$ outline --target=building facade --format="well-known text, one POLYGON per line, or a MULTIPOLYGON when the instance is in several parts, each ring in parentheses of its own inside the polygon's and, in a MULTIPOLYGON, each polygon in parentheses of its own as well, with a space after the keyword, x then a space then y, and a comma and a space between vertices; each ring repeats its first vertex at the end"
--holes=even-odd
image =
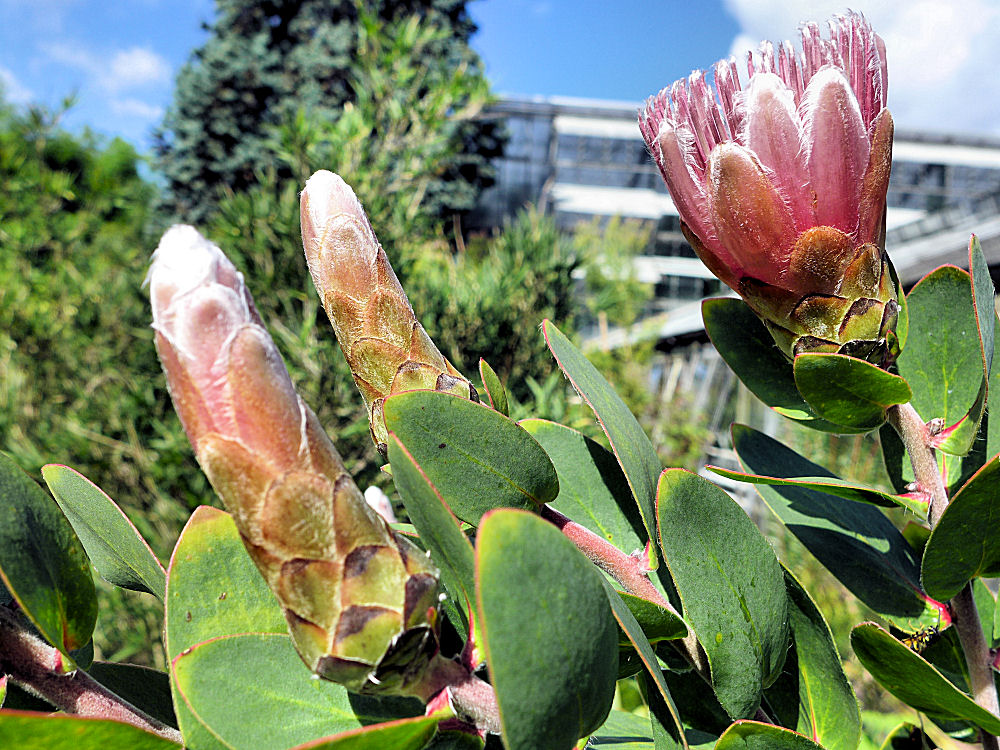
MULTIPOLYGON (((636 125, 640 104, 559 98, 510 98, 501 99, 488 114, 504 121, 510 138, 504 157, 497 162, 497 184, 483 194, 479 209, 470 218, 473 229, 500 226, 527 203, 534 203, 555 217, 559 226, 570 230, 577 222, 615 216, 650 222, 655 228, 647 252, 636 260, 638 278, 655 286, 655 296, 646 315, 669 317, 675 329, 690 303, 722 292, 721 284, 701 264, 681 234, 677 212, 636 125)), ((887 248, 905 284, 913 284, 923 273, 945 261, 965 266, 969 233, 978 232, 991 265, 1000 265, 1000 139, 896 131, 887 213, 887 248)), ((688 315, 698 327, 701 317, 688 315)))

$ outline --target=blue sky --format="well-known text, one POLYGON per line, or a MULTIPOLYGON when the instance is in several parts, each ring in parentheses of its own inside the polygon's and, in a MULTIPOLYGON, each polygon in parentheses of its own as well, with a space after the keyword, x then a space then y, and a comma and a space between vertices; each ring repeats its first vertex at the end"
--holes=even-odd
MULTIPOLYGON (((792 38, 801 19, 821 20, 845 8, 845 3, 819 0, 474 0, 468 7, 481 29, 474 41, 498 93, 613 99, 637 103, 677 78, 761 40, 792 38)), ((126 137, 142 149, 149 147, 149 135, 169 105, 175 73, 205 37, 200 24, 213 18, 213 0, 0 0, 0 76, 8 99, 18 102, 38 101, 52 106, 75 90, 78 102, 65 121, 71 128, 89 126, 101 133, 126 137)), ((1000 0, 868 0, 849 4, 867 15, 887 43, 890 75, 889 103, 899 127, 1000 135, 1000 76, 996 76, 996 39, 1000 37, 1000 0)))

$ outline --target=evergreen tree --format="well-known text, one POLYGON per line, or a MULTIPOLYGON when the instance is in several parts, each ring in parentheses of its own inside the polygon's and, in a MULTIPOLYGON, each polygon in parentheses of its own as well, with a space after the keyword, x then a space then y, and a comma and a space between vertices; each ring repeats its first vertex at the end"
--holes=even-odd
MULTIPOLYGON (((271 133, 303 111, 309 119, 326 122, 337 120, 345 103, 357 99, 350 67, 358 45, 358 15, 370 14, 387 21, 416 16, 421 23, 442 31, 428 57, 444 74, 464 66, 482 76, 480 60, 467 44, 476 28, 466 10, 466 0, 216 0, 217 19, 206 27, 211 36, 179 73, 175 98, 155 139, 159 165, 168 183, 163 208, 176 219, 199 223, 212 214, 223 187, 238 193, 255 184, 264 171, 277 168, 285 179, 294 176, 274 153, 271 133)), ((488 160, 499 153, 502 144, 496 123, 477 121, 458 123, 445 135, 460 146, 429 189, 426 208, 441 217, 471 209, 480 190, 493 182, 488 160)))

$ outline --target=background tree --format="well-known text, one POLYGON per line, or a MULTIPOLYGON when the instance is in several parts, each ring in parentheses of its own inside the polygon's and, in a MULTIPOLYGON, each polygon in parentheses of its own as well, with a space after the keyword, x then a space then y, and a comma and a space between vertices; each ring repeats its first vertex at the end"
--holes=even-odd
MULTIPOLYGON (((416 18, 422 27, 438 31, 427 43, 423 65, 433 73, 415 95, 433 93, 433 81, 458 69, 485 82, 480 60, 467 43, 476 29, 465 8, 467 0, 216 0, 217 18, 207 27, 209 38, 180 71, 173 103, 156 138, 156 155, 168 185, 162 202, 169 215, 187 222, 201 222, 213 212, 222 185, 238 193, 255 184, 261 171, 277 168, 279 177, 288 178, 292 172, 273 150, 270 131, 303 110, 313 122, 334 122, 346 104, 366 94, 357 88, 351 69, 364 37, 356 33, 361 15, 383 21, 416 18)), ((452 144, 447 161, 439 166, 426 190, 425 210, 444 216, 472 209, 480 189, 493 181, 488 159, 499 153, 501 142, 495 122, 460 118, 443 124, 439 136, 452 144)), ((400 87, 414 82, 399 81, 400 87)))

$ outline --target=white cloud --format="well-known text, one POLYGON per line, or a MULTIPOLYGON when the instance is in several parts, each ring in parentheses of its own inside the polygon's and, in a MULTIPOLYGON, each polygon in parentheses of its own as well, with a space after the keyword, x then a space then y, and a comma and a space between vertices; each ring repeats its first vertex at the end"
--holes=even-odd
POLYGON ((163 115, 165 110, 161 106, 150 104, 144 101, 134 98, 127 98, 125 99, 116 99, 111 101, 111 109, 114 115, 125 117, 130 117, 145 120, 159 120, 163 115))
POLYGON ((111 61, 108 72, 108 83, 115 89, 128 89, 141 87, 150 84, 156 84, 169 81, 170 75, 170 67, 164 58, 147 48, 134 47, 129 49, 117 52, 111 61))
POLYGON ((41 45, 42 50, 51 60, 79 69, 90 77, 90 81, 100 89, 112 94, 139 89, 168 82, 170 78, 170 67, 164 58, 147 47, 133 47, 110 54, 98 54, 73 42, 49 42, 41 45))
POLYGON ((24 104, 30 102, 34 97, 31 91, 19 82, 15 74, 6 68, 0 67, 0 89, 2 89, 4 99, 9 102, 15 104, 24 104))
MULTIPOLYGON (((995 41, 1000 34, 1000 0, 916 0, 905 4, 895 0, 871 0, 851 4, 854 10, 863 12, 886 43, 889 69, 889 105, 898 127, 942 131, 1000 132, 1000 77, 993 74, 996 65, 995 41)), ((740 31, 732 46, 734 53, 756 45, 762 39, 798 39, 797 26, 803 20, 823 21, 846 8, 842 0, 724 0, 727 8, 740 25, 740 31)))

